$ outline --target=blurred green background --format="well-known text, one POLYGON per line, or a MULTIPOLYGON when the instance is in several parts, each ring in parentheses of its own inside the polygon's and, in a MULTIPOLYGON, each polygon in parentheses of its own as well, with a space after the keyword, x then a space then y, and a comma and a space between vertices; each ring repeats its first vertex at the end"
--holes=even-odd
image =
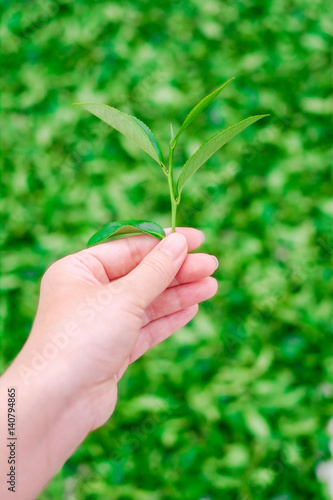
POLYGON ((324 487, 316 478, 316 464, 329 458, 326 430, 332 407, 329 285, 332 238, 329 232, 329 58, 330 30, 328 4, 320 0, 239 1, 225 0, 87 2, 83 1, 49 0, 37 2, 3 1, 2 38, 3 68, 3 166, 2 291, 1 314, 3 321, 1 361, 3 370, 20 349, 30 330, 37 304, 40 279, 44 271, 55 259, 83 248, 90 235, 110 220, 147 217, 167 227, 170 223, 167 182, 158 166, 140 149, 83 110, 71 107, 71 102, 94 101, 111 104, 144 120, 152 129, 167 153, 171 121, 176 130, 194 103, 232 76, 238 77, 183 135, 175 159, 177 166, 203 142, 224 127, 255 113, 272 113, 270 117, 249 128, 212 158, 186 186, 177 224, 201 228, 207 236, 203 249, 219 257, 219 294, 203 306, 194 322, 133 365, 120 383, 120 398, 115 414, 104 427, 90 435, 39 498, 43 499, 191 499, 260 500, 329 499, 324 487))

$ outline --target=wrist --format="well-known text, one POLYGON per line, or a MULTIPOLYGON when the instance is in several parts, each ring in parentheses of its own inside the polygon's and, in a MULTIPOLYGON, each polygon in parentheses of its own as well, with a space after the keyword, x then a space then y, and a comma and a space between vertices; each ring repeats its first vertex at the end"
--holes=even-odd
MULTIPOLYGON (((78 357, 70 348, 59 351, 55 357, 47 360, 46 351, 47 342, 42 344, 39 339, 43 336, 35 335, 34 337, 30 337, 7 372, 28 392, 35 394, 41 405, 47 399, 51 412, 64 415, 78 412, 83 431, 87 434, 105 423, 113 412, 117 399, 117 381, 116 376, 111 378, 95 380, 94 376, 79 362, 78 357)), ((84 349, 85 345, 80 347, 84 349)))
MULTIPOLYGON (((2 375, 0 386, 1 407, 6 409, 7 393, 8 388, 15 387, 16 399, 16 411, 17 461, 16 465, 17 473, 17 500, 35 498, 81 443, 92 429, 94 425, 93 415, 84 397, 75 391, 75 381, 71 385, 68 368, 60 364, 49 363, 43 370, 27 379, 22 378, 22 366, 29 366, 30 350, 27 344, 6 372, 2 375)), ((7 473, 6 420, 1 425, 1 470, 7 473)), ((8 493, 4 475, 1 479, 1 489, 4 494, 8 493)), ((2 412, 2 419, 7 416, 6 412, 2 412)))

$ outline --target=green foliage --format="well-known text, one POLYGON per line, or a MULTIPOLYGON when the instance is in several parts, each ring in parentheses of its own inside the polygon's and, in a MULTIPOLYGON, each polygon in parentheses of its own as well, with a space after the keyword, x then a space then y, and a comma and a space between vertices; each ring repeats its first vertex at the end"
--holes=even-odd
POLYGON ((61 0, 47 3, 7 2, 2 21, 3 88, 2 99, 2 197, 2 319, 1 358, 2 368, 8 365, 26 340, 36 311, 41 274, 56 259, 81 248, 98 226, 111 220, 150 217, 164 227, 169 224, 169 200, 163 175, 158 176, 152 162, 136 145, 104 123, 69 107, 74 101, 109 102, 129 115, 142 116, 152 130, 159 130, 159 142, 167 144, 170 137, 169 123, 180 129, 180 112, 234 74, 238 76, 187 129, 174 155, 175 174, 201 144, 227 126, 255 113, 271 113, 270 118, 248 129, 214 156, 191 180, 191 192, 184 189, 178 215, 178 225, 192 225, 203 230, 207 238, 201 250, 216 254, 220 260, 218 296, 202 306, 194 322, 132 365, 119 385, 119 401, 114 415, 103 428, 93 432, 42 494, 39 500, 56 500, 60 498, 134 500, 202 499, 219 500, 258 500, 329 499, 315 472, 318 463, 329 458, 326 428, 332 413, 330 258, 332 254, 330 219, 331 104, 330 67, 331 28, 327 2, 320 0, 241 1, 135 2, 70 2, 61 0))
POLYGON ((126 114, 108 105, 96 103, 75 103, 74 105, 82 107, 102 120, 114 128, 137 144, 142 149, 160 164, 163 165, 163 157, 159 146, 155 138, 152 133, 146 125, 135 117, 126 114))
POLYGON ((111 222, 107 224, 90 238, 88 242, 88 246, 92 246, 104 242, 124 237, 141 234, 149 234, 159 239, 163 239, 165 235, 163 228, 157 224, 149 221, 129 220, 128 221, 116 222, 111 222))

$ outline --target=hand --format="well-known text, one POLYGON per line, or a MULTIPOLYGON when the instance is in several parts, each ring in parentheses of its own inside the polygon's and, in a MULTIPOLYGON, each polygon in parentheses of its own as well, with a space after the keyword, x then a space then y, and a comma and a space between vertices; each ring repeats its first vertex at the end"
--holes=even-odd
MULTIPOLYGON (((49 408, 47 439, 54 443, 57 435, 53 421, 56 414, 58 430, 64 440, 62 427, 72 419, 72 414, 76 412, 77 428, 68 430, 70 446, 55 449, 50 461, 52 465, 44 475, 52 475, 90 431, 105 423, 114 410, 117 397, 117 382, 129 365, 153 346, 165 339, 190 321, 198 311, 198 303, 213 296, 217 289, 216 279, 209 277, 217 267, 217 258, 206 254, 187 254, 203 242, 202 232, 189 228, 178 228, 176 234, 170 235, 160 242, 150 236, 137 236, 105 243, 63 258, 52 265, 43 277, 37 314, 29 339, 8 372, 16 384, 31 389, 26 400, 27 407, 35 397, 35 404, 40 407, 39 395, 44 392, 44 401, 49 408)), ((25 398, 22 394, 21 403, 23 408, 25 398)))
POLYGON ((92 428, 102 425, 109 417, 116 403, 116 384, 130 363, 190 321, 198 311, 198 303, 213 296, 217 289, 216 279, 208 277, 217 267, 217 261, 215 257, 204 254, 187 255, 187 251, 197 248, 202 243, 203 235, 197 230, 186 228, 157 244, 157 240, 149 236, 138 236, 102 244, 66 257, 52 265, 43 278, 40 301, 30 340, 30 346, 42 356, 41 364, 53 364, 58 373, 61 365, 68 381, 75 377, 77 381, 76 393, 84 393, 89 408, 99 408, 98 415, 92 415, 92 428), (47 360, 48 354, 53 359, 47 360))

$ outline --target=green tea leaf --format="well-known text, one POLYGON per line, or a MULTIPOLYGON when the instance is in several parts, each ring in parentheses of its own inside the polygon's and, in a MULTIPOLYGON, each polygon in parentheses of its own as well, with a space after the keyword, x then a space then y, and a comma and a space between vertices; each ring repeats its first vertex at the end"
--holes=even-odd
POLYGON ((162 227, 153 222, 141 220, 126 220, 128 221, 116 222, 111 222, 107 224, 90 238, 87 245, 88 247, 111 240, 134 235, 145 234, 149 234, 159 239, 163 239, 165 237, 165 233, 162 227))
POLYGON ((228 84, 236 78, 234 76, 221 86, 201 100, 190 112, 187 116, 183 123, 173 142, 174 146, 182 133, 195 118, 211 103, 228 84))
POLYGON ((262 118, 270 115, 264 114, 266 115, 258 115, 250 117, 224 130, 204 144, 187 160, 183 167, 177 183, 177 196, 179 196, 184 186, 191 176, 212 156, 215 152, 250 125, 262 118))
POLYGON ((160 163, 163 164, 163 158, 161 150, 159 145, 157 141, 152 132, 147 125, 145 125, 142 121, 137 118, 133 116, 130 117, 141 127, 141 128, 146 134, 149 138, 149 139, 155 150, 160 160, 160 163))
POLYGON ((80 106, 99 118, 114 128, 128 138, 132 140, 142 149, 147 153, 158 163, 163 166, 164 164, 161 151, 157 141, 150 129, 141 121, 135 117, 126 114, 108 105, 97 103, 75 103, 72 105, 80 106))

